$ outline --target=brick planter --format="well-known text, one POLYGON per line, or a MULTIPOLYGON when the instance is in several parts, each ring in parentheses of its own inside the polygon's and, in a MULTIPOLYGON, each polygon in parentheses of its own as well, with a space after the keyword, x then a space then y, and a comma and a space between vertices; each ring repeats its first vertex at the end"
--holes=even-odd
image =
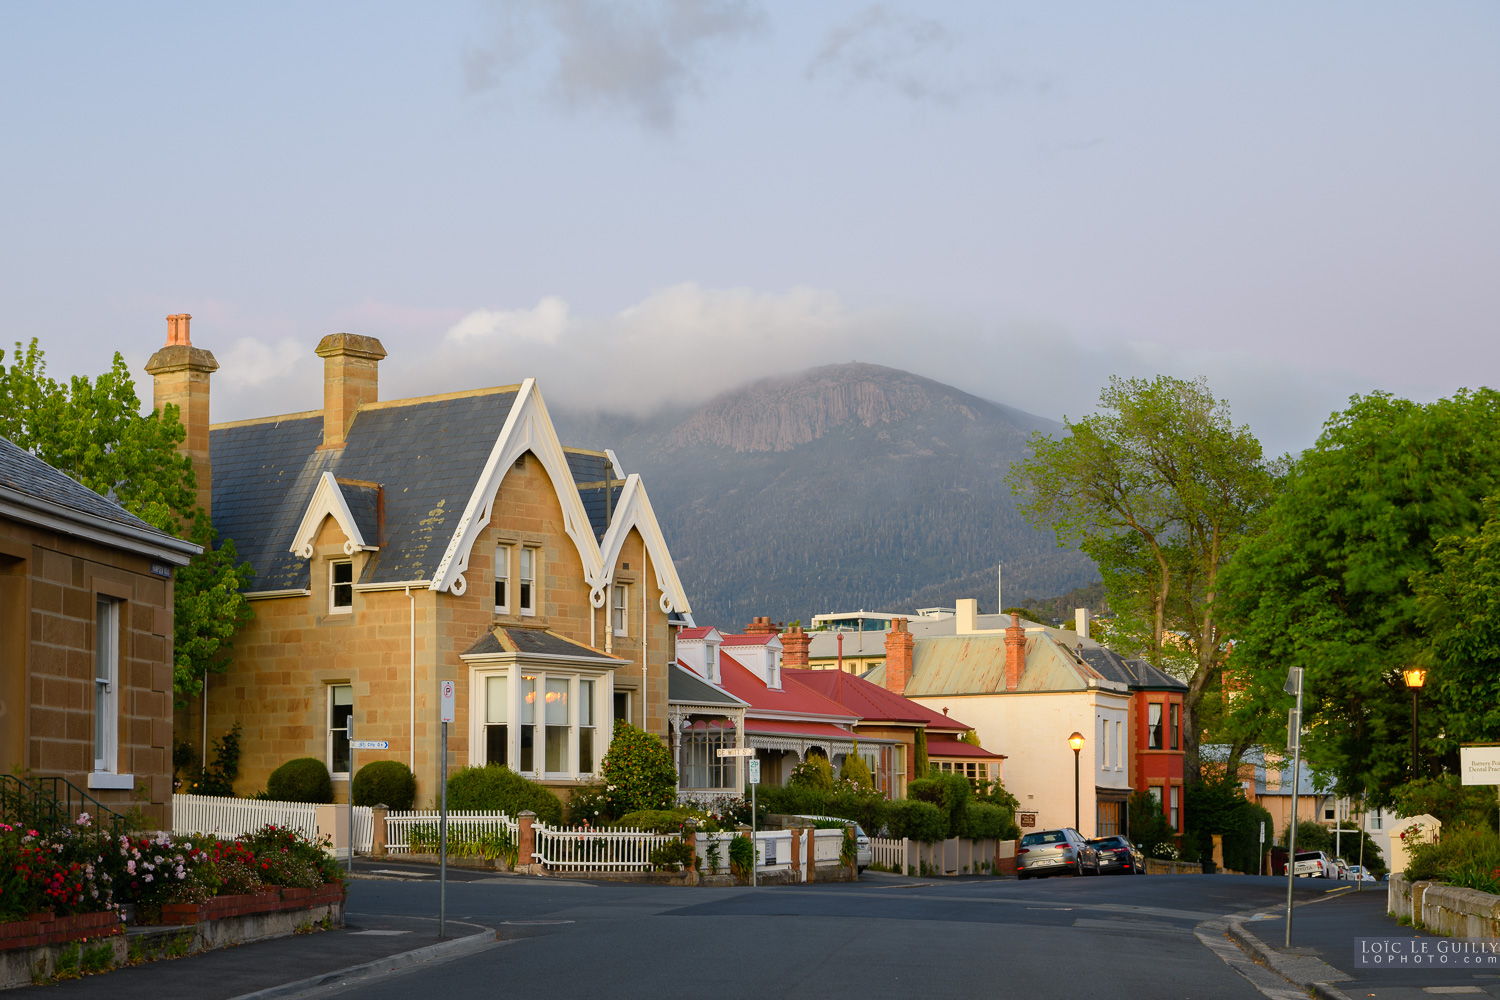
POLYGON ((342 902, 345 894, 344 887, 337 883, 331 883, 315 888, 286 888, 270 887, 258 893, 220 896, 198 904, 167 904, 162 907, 162 924, 190 924, 226 918, 308 908, 319 905, 342 902))
POLYGON ((25 920, 0 923, 0 951, 44 946, 88 938, 106 937, 120 934, 122 926, 118 912, 108 911, 55 917, 49 910, 29 915, 25 920))

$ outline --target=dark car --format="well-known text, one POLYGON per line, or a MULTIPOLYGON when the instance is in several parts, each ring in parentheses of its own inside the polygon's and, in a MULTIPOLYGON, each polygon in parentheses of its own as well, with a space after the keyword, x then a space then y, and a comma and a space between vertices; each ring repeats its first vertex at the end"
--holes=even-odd
POLYGON ((1097 850, 1100 871, 1104 873, 1135 874, 1145 874, 1144 856, 1138 847, 1123 836, 1107 836, 1090 840, 1089 844, 1097 850))
POLYGON ((1061 828, 1025 834, 1017 851, 1017 879, 1057 875, 1100 874, 1099 854, 1074 828, 1061 828))

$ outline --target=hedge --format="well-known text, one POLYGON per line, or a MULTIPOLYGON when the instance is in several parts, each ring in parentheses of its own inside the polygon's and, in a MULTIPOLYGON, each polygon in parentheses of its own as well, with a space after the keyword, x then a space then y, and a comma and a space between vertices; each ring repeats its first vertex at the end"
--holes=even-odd
POLYGON ((524 810, 534 811, 538 820, 553 825, 562 824, 563 808, 561 800, 546 788, 521 776, 503 765, 491 764, 464 768, 448 778, 448 809, 456 811, 501 810, 514 819, 524 810))
POLYGON ((267 793, 270 800, 280 801, 323 804, 333 803, 334 799, 331 777, 326 766, 317 758, 305 757, 290 760, 275 769, 268 778, 267 793))
POLYGON ((407 811, 413 809, 416 793, 416 778, 404 763, 394 760, 376 760, 362 767, 356 772, 353 782, 354 804, 358 806, 373 806, 383 804, 395 811, 407 811))

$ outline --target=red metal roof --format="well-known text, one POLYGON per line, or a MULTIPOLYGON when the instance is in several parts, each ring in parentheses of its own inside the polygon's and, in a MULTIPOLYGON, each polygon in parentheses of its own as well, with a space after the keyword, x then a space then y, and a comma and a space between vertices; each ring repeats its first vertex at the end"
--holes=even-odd
POLYGON ((746 718, 745 732, 766 735, 815 736, 850 740, 856 736, 852 731, 830 723, 787 720, 746 718))
POLYGON ((884 721, 923 724, 931 731, 965 732, 972 728, 955 719, 928 708, 871 682, 845 672, 841 683, 836 670, 784 669, 783 677, 793 677, 798 682, 839 703, 848 711, 858 715, 865 722, 876 723, 884 721))
POLYGON ((1005 755, 999 755, 961 740, 947 739, 933 737, 928 740, 928 757, 964 758, 1005 759, 1005 755))
POLYGON ((778 635, 774 633, 756 634, 746 635, 736 634, 723 636, 722 644, 726 646, 747 645, 764 645, 773 639, 779 639, 778 635))
POLYGON ((757 710, 847 719, 849 724, 858 723, 858 717, 848 709, 825 697, 782 672, 782 687, 778 690, 771 689, 753 672, 728 655, 720 651, 720 687, 750 704, 746 714, 752 714, 757 710))

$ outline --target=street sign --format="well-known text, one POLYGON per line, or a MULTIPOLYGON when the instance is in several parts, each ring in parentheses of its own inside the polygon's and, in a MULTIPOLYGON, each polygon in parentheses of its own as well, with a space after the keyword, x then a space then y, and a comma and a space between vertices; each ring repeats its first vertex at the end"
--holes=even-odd
POLYGON ((746 747, 738 747, 736 748, 720 748, 717 752, 717 756, 722 757, 752 757, 756 754, 754 748, 746 747))
POLYGON ((1295 696, 1299 694, 1301 690, 1303 681, 1303 668, 1298 668, 1294 667, 1290 668, 1284 688, 1285 693, 1295 696))
POLYGON ((1300 744, 1301 727, 1300 722, 1300 711, 1296 708, 1291 708, 1289 712, 1289 717, 1287 733, 1287 747, 1289 751, 1296 752, 1300 744))
POLYGON ((1500 784, 1500 746, 1487 746, 1485 747, 1461 747, 1461 779, 1463 785, 1491 785, 1500 784))
POLYGON ((351 740, 350 745, 351 749, 364 750, 380 750, 389 749, 389 742, 382 740, 351 740))
POLYGON ((760 761, 754 757, 747 759, 747 782, 750 784, 759 784, 761 780, 760 771, 760 761))
POLYGON ((440 722, 449 723, 455 721, 456 688, 455 681, 445 680, 440 683, 440 722))

